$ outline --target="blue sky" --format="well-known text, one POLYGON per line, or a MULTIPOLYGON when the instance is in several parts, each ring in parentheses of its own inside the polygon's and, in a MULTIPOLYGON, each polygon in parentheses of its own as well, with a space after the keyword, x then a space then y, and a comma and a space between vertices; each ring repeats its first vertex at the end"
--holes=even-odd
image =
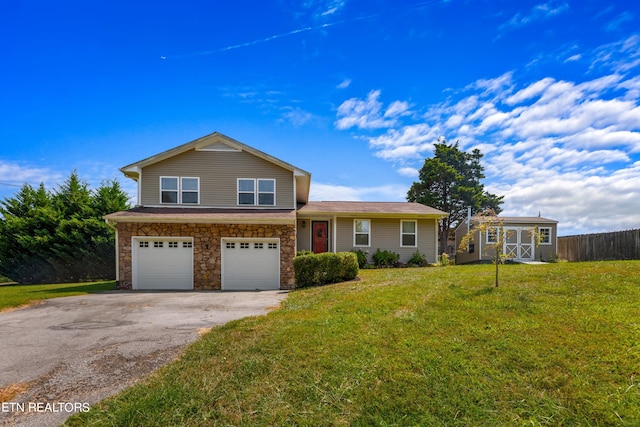
POLYGON ((371 0, 181 1, 129 2, 0 0, 0 118, 0 198, 12 196, 24 182, 55 189, 74 169, 95 188, 102 180, 116 178, 133 195, 135 182, 123 178, 117 168, 216 131, 280 158, 312 173, 312 200, 402 201, 437 139, 457 140, 465 151, 478 147, 484 154, 487 190, 505 196, 505 215, 539 215, 560 220, 560 235, 640 228, 640 3, 630 1, 572 0, 441 0, 409 1, 371 0))

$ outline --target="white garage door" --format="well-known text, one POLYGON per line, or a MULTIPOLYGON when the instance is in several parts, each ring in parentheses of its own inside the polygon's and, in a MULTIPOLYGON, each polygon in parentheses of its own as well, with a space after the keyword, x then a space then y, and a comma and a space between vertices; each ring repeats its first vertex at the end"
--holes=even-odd
POLYGON ((143 238, 133 237, 133 289, 146 290, 188 290, 193 289, 193 243, 192 238, 164 237, 143 238))
POLYGON ((222 239, 222 290, 274 290, 280 288, 280 252, 278 239, 222 239))

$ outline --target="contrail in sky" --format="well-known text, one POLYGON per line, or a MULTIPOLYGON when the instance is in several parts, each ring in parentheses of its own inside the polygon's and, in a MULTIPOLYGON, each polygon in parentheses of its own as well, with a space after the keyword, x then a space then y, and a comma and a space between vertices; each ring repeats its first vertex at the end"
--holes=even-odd
POLYGON ((268 42, 273 40, 306 32, 324 29, 327 28, 346 23, 370 19, 384 14, 396 11, 409 9, 424 6, 429 6, 438 3, 445 3, 451 0, 431 0, 418 3, 405 7, 354 18, 350 20, 342 20, 330 23, 326 23, 318 26, 310 26, 271 36, 243 43, 227 46, 219 49, 197 52, 187 54, 167 56, 164 55, 160 57, 163 60, 170 58, 175 59, 208 55, 225 52, 231 50, 255 45, 268 42))

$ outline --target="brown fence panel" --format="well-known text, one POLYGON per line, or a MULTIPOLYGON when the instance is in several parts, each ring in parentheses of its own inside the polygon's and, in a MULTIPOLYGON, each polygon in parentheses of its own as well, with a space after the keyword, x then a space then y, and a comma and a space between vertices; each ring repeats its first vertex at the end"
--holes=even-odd
POLYGON ((558 258, 571 261, 625 260, 634 259, 640 259, 640 229, 633 230, 603 233, 558 237, 558 258))

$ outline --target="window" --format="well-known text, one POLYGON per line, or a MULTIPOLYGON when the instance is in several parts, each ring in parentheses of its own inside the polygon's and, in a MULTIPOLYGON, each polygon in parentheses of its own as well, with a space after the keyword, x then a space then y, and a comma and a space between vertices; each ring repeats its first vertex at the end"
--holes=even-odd
POLYGON ((238 205, 255 205, 255 180, 251 179, 238 179, 238 205))
POLYGON ((269 243, 268 245, 268 249, 276 249, 278 248, 278 244, 276 243, 269 243))
POLYGON ((139 247, 142 248, 148 248, 149 246, 149 242, 147 241, 143 241, 139 242, 139 247))
POLYGON ((274 179, 238 179, 238 205, 265 206, 275 206, 275 189, 276 183, 274 179))
POLYGON ((168 242, 168 247, 171 248, 178 248, 178 242, 168 242))
POLYGON ((185 177, 181 177, 181 202, 184 204, 199 204, 199 178, 185 177))
POLYGON ((163 246, 163 242, 161 241, 155 241, 154 244, 154 248, 162 248, 163 246))
POLYGON ((226 249, 235 249, 235 243, 231 242, 227 242, 226 245, 226 249))
POLYGON ((413 247, 417 246, 417 221, 401 221, 401 246, 406 247, 413 247))
POLYGON ((365 220, 355 219, 354 222, 354 246, 370 246, 370 220, 365 220))
POLYGON ((250 244, 248 243, 240 243, 240 249, 248 249, 250 248, 250 244))
POLYGON ((164 176, 160 178, 161 203, 168 204, 199 204, 199 178, 195 177, 170 177, 164 176))
POLYGON ((161 203, 168 203, 175 204, 179 203, 178 200, 178 177, 161 177, 161 203))
POLYGON ((549 227, 540 227, 538 231, 539 233, 539 243, 542 245, 551 245, 551 228, 549 227))
POLYGON ((486 243, 489 244, 494 244, 498 242, 499 236, 499 229, 494 227, 493 228, 489 228, 486 232, 486 243))
POLYGON ((254 243, 254 249, 264 249, 264 244, 262 243, 254 243))
POLYGON ((275 206, 275 180, 271 179, 258 179, 258 204, 264 206, 275 206))
POLYGON ((193 244, 192 242, 183 242, 182 245, 183 248, 192 248, 193 244))

